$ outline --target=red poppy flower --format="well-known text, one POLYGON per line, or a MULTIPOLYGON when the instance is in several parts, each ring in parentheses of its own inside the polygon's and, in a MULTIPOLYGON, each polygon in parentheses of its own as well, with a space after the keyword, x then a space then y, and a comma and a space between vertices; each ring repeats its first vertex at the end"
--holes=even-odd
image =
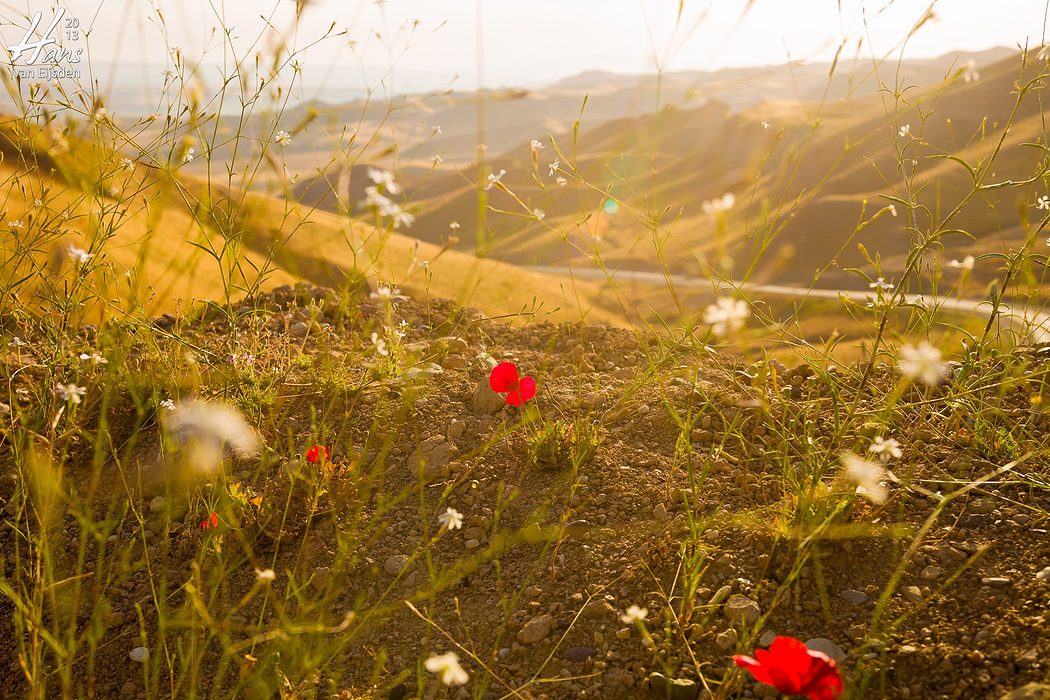
POLYGON ((327 461, 331 459, 331 450, 329 447, 321 445, 313 445, 305 452, 305 457, 308 462, 315 463, 322 461, 322 450, 323 452, 323 459, 327 461))
POLYGON ((841 676, 835 662, 825 654, 808 649, 802 641, 790 637, 778 636, 773 641, 768 650, 760 649, 755 652, 755 658, 735 654, 733 659, 737 666, 748 669, 757 681, 774 686, 781 693, 791 695, 801 695, 812 700, 834 700, 842 693, 843 687, 841 676))
POLYGON ((503 362, 494 367, 490 375, 489 382, 491 389, 498 393, 506 393, 505 401, 508 405, 520 406, 533 398, 536 393, 536 381, 531 377, 523 377, 519 379, 517 367, 513 363, 503 362))
POLYGON ((207 529, 216 528, 219 523, 218 513, 213 511, 207 519, 201 521, 200 526, 203 529, 207 529))

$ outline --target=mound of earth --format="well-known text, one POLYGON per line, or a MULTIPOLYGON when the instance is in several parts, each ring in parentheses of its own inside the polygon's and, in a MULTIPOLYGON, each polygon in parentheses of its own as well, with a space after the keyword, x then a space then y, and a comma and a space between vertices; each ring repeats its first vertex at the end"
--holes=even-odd
MULTIPOLYGON (((27 467, 14 457, 35 445, 62 461, 64 485, 94 500, 87 521, 71 499, 48 532, 54 580, 65 580, 40 624, 64 621, 81 639, 67 684, 95 697, 175 697, 206 693, 226 697, 506 698, 777 697, 734 666, 730 655, 751 652, 778 634, 804 639, 838 660, 853 698, 997 698, 1029 684, 1050 683, 1050 536, 1050 472, 1042 446, 1049 421, 1037 408, 1047 380, 1041 352, 1009 354, 1013 375, 1002 379, 1003 356, 956 365, 947 385, 930 391, 901 390, 891 367, 825 367, 744 362, 686 338, 643 335, 599 325, 500 322, 446 301, 354 296, 302 285, 243 301, 230 319, 215 308, 132 332, 124 326, 84 329, 81 340, 107 354, 121 346, 127 357, 96 368, 95 380, 118 384, 110 401, 96 401, 89 383, 77 431, 46 431, 52 414, 35 405, 48 392, 44 340, 25 333, 4 366, 11 397, 4 462, 4 580, 23 593, 31 592, 37 563, 26 543, 41 515, 23 498, 27 467), (186 480, 173 476, 160 432, 165 400, 194 396, 237 404, 265 444, 257 457, 228 457, 223 471, 186 480), (836 454, 864 450, 876 434, 893 435, 902 444, 885 503, 875 506, 843 486, 836 454), (538 381, 538 396, 523 408, 508 406, 486 383, 495 361, 509 361, 538 381), (471 677, 467 686, 444 689, 422 664, 431 654, 454 651, 471 677), (993 427, 957 406, 979 396, 997 409, 993 427), (559 425, 553 460, 538 459, 543 428, 559 425), (444 530, 437 517, 451 507, 463 514, 462 529, 444 530), (902 391, 891 425, 877 407, 894 391, 902 391), (308 461, 303 456, 314 443, 331 448, 331 460, 308 461), (647 609, 644 623, 622 621, 630 605, 647 609), (151 650, 147 665, 128 660, 139 645, 151 650), (597 445, 592 455, 577 449, 586 435, 597 445), (77 581, 74 611, 63 607, 77 581), (215 511, 217 527, 201 527, 215 511)), ((23 670, 33 631, 13 624, 10 595, 0 601, 0 654, 9 660, 0 687, 10 697, 26 692, 23 670)))

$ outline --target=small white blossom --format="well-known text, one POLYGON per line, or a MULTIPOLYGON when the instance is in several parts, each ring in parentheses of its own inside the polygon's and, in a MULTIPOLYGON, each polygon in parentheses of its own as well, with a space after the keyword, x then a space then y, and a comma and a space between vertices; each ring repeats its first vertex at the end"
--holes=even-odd
POLYGON ((647 608, 640 607, 636 605, 632 605, 627 608, 624 614, 620 616, 621 621, 627 624, 633 624, 636 622, 643 621, 647 618, 648 612, 647 608))
POLYGON ((454 652, 430 656, 425 662, 426 670, 437 675, 443 685, 465 685, 469 680, 469 675, 462 667, 459 662, 458 657, 454 652))
POLYGON ((432 158, 432 162, 435 166, 440 164, 443 163, 443 159, 441 155, 434 155, 432 158))
POLYGON ((195 155, 195 148, 191 147, 187 149, 187 150, 183 158, 183 163, 188 163, 194 160, 195 155))
POLYGON ((384 357, 389 357, 389 351, 385 339, 381 338, 377 332, 373 332, 371 335, 371 341, 375 347, 375 351, 380 355, 384 357))
POLYGON ((533 139, 531 142, 531 148, 536 151, 541 150, 545 148, 544 144, 539 140, 533 139))
POLYGON ((735 195, 732 193, 726 193, 721 197, 706 201, 702 203, 702 208, 705 214, 712 216, 725 212, 732 208, 735 204, 735 195))
POLYGON ((1036 208, 1042 210, 1050 210, 1050 196, 1045 195, 1038 198, 1036 202, 1036 208))
POLYGON ((134 169, 135 165, 133 161, 129 158, 123 158, 121 161, 121 167, 126 170, 130 170, 134 169))
POLYGON ((721 297, 713 304, 709 305, 705 311, 703 318, 704 323, 711 325, 713 334, 720 337, 742 328, 750 314, 747 303, 742 300, 735 300, 729 297, 721 297))
POLYGON ((79 263, 85 263, 94 257, 94 254, 89 253, 83 249, 76 246, 70 245, 67 250, 69 257, 79 263))
POLYGON ((532 211, 532 215, 539 221, 543 221, 546 215, 544 211, 538 208, 537 208, 532 211))
POLYGON ((568 184, 568 180, 564 177, 560 176, 555 179, 556 184, 562 187, 566 186, 568 184))
POLYGON ((946 375, 948 370, 947 366, 942 360, 941 352, 927 341, 923 341, 918 346, 906 345, 901 348, 898 368, 905 377, 929 385, 938 384, 946 375))
POLYGON ((94 364, 105 364, 109 361, 97 352, 93 352, 89 354, 87 353, 81 353, 78 358, 85 361, 90 361, 94 364))
POLYGON ((966 255, 962 261, 953 259, 948 263, 950 267, 960 269, 968 270, 973 270, 975 265, 975 258, 971 255, 966 255))
POLYGON ((976 61, 973 59, 969 59, 964 63, 962 75, 965 83, 974 82, 980 79, 980 74, 976 68, 976 61))
POLYGON ((847 453, 840 456, 845 469, 846 478, 856 485, 856 493, 865 497, 874 503, 881 504, 885 502, 888 497, 888 490, 883 483, 887 477, 886 469, 881 465, 859 457, 851 453, 847 453))
POLYGON ((98 107, 93 114, 93 118, 97 121, 103 122, 108 120, 109 116, 107 110, 103 107, 98 107))
POLYGON ((427 260, 421 260, 418 264, 420 268, 424 270, 428 270, 430 266, 430 262, 427 260))
POLYGON ((413 215, 399 208, 393 215, 394 228, 396 229, 403 225, 407 228, 412 226, 415 220, 413 215))
POLYGON ((273 569, 268 568, 266 569, 254 569, 256 576, 257 580, 263 582, 269 582, 275 580, 276 575, 273 569))
POLYGON ((450 530, 457 529, 461 529, 463 525, 463 518, 462 514, 453 508, 449 507, 444 513, 439 514, 438 519, 440 525, 446 529, 450 530))
POLYGON ((483 188, 487 191, 497 184, 501 184, 502 177, 507 173, 502 168, 498 174, 492 174, 490 173, 487 177, 487 185, 483 188))
POLYGON ((367 172, 370 179, 375 183, 384 187, 387 193, 396 195, 401 193, 401 188, 394 179, 392 174, 386 171, 377 168, 369 167, 367 172))
POLYGON ((200 473, 212 473, 221 464, 227 446, 244 459, 258 454, 260 436, 247 422, 238 409, 218 401, 191 400, 183 402, 161 416, 161 421, 169 441, 178 446, 187 466, 200 473))
POLYGON ((771 123, 765 120, 762 120, 761 124, 762 124, 763 129, 769 129, 771 125, 771 123))
POLYGON ((7 344, 11 347, 24 347, 28 345, 23 339, 18 336, 13 336, 11 341, 7 344))
POLYGON ((167 410, 173 411, 177 408, 173 400, 169 398, 170 399, 165 399, 160 402, 160 406, 167 410))
POLYGON ((439 135, 443 133, 442 131, 442 127, 439 125, 435 125, 432 129, 433 133, 437 135, 439 135))
POLYGON ((910 124, 905 124, 899 128, 898 132, 898 136, 902 138, 910 135, 911 129, 910 124))
POLYGON ((460 224, 456 221, 452 221, 449 225, 449 228, 453 230, 457 230, 460 228, 460 224))
POLYGON ((559 159, 556 159, 548 164, 548 176, 552 177, 559 171, 561 163, 559 159))
POLYGON ((892 438, 886 439, 878 435, 869 447, 869 451, 876 455, 882 463, 887 463, 893 459, 901 458, 902 454, 898 441, 892 438))
POLYGON ((282 146, 288 146, 291 142, 291 135, 288 131, 282 130, 278 130, 274 136, 273 141, 278 144, 282 146))
POLYGON ((880 276, 876 281, 869 283, 869 288, 874 289, 881 291, 891 291, 895 286, 891 283, 887 282, 884 278, 880 276))
POLYGON ((888 208, 890 212, 893 217, 897 217, 898 216, 898 212, 894 204, 889 204, 888 208))
POLYGON ((402 294, 397 286, 393 285, 379 285, 376 291, 370 293, 370 298, 377 299, 381 299, 385 301, 404 300, 408 298, 402 294))
POLYGON ((8 226, 12 229, 20 229, 24 228, 24 223, 20 220, 12 220, 8 222, 8 226))
POLYGON ((54 392, 57 397, 64 401, 74 404, 81 404, 81 397, 85 395, 86 391, 86 387, 79 387, 72 383, 69 383, 64 385, 60 384, 56 385, 54 392))

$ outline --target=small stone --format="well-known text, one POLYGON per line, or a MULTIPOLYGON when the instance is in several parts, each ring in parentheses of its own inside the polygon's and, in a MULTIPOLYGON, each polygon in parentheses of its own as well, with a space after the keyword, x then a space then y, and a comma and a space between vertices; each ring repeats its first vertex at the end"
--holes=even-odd
POLYGON ((981 583, 983 586, 994 587, 1005 587, 1011 585, 1011 579, 1004 577, 986 577, 981 579, 981 583))
POLYGON ((1050 684, 1038 683, 1033 682, 1018 688, 1001 696, 999 700, 1050 700, 1050 684))
POLYGON ((489 385, 487 378, 484 378, 476 387, 473 393, 471 403, 472 410, 476 413, 481 414, 494 414, 501 410, 505 404, 505 400, 503 396, 493 391, 489 385))
POLYGON ((736 647, 738 640, 738 634, 734 628, 730 628, 718 634, 715 641, 717 646, 724 651, 727 651, 736 647))
POLYGON ((150 652, 148 648, 140 646, 132 649, 129 653, 129 659, 138 663, 146 663, 150 656, 150 652))
POLYGON ((437 435, 426 439, 412 452, 407 461, 408 468, 415 474, 422 468, 424 479, 431 480, 444 476, 452 459, 456 453, 456 449, 454 445, 446 440, 443 436, 437 435))
POLYGON ((759 639, 759 645, 765 647, 769 647, 777 636, 773 630, 767 630, 762 633, 759 639))
POLYGON ((449 370, 454 369, 462 369, 467 367, 468 363, 466 359, 460 355, 449 355, 442 359, 441 364, 442 368, 449 370))
POLYGON ((565 536, 571 539, 579 539, 591 531, 592 526, 587 520, 579 519, 567 523, 565 527, 565 536))
POLYGON ((925 580, 934 580, 940 578, 944 572, 942 568, 934 565, 928 565, 920 572, 920 577, 925 580))
POLYGON ((387 696, 388 700, 404 700, 409 694, 409 689, 407 685, 402 682, 390 688, 387 696))
POLYGON ((841 597, 848 602, 854 605, 862 605, 869 601, 870 597, 862 591, 849 589, 841 592, 841 597))
POLYGON ((1040 661, 1038 650, 1037 648, 1031 648, 1017 658, 1014 663, 1020 668, 1026 669, 1038 665, 1040 661))
POLYGON ((389 575, 393 577, 398 575, 404 570, 408 563, 410 558, 408 555, 401 554, 397 555, 393 555, 387 558, 384 564, 384 571, 389 575))
POLYGON ((668 520, 669 517, 666 506, 662 503, 659 503, 654 509, 653 514, 654 518, 658 521, 662 522, 668 520))
POLYGON ((616 638, 620 640, 624 640, 629 638, 631 634, 631 628, 620 628, 615 634, 616 638))
POLYGON ((581 662, 597 654, 597 649, 590 647, 576 646, 578 647, 569 647, 564 650, 562 654, 562 657, 571 662, 581 662))
POLYGON ((980 665, 984 662, 985 658, 984 654, 978 650, 973 650, 967 657, 970 662, 975 665, 980 665))
POLYGON ((149 509, 151 513, 159 513, 164 511, 166 502, 165 498, 162 496, 156 496, 151 500, 149 505, 149 509))
POLYGON ((725 585, 720 588, 713 594, 708 603, 709 605, 713 606, 720 605, 728 599, 732 592, 731 586, 725 585))
POLYGON ((1036 574, 1035 579, 1042 581, 1046 581, 1050 580, 1050 565, 1036 574))
POLYGON ((476 539, 468 539, 464 544, 465 548, 470 549, 478 548, 480 545, 480 540, 476 539))
POLYGON ((922 590, 918 586, 910 585, 911 586, 906 586, 901 589, 901 594, 908 602, 921 602, 923 598, 922 590))
POLYGON ((841 662, 845 659, 846 654, 838 644, 826 638, 813 638, 805 641, 805 646, 809 649, 815 651, 822 652, 836 662, 841 662))
POLYGON ((649 677, 649 685, 651 694, 658 698, 663 698, 667 700, 696 700, 699 693, 699 688, 696 682, 690 679, 670 679, 660 672, 652 672, 649 677))
POLYGON ((292 336, 297 337, 305 337, 309 333, 310 327, 307 323, 301 321, 293 324, 289 329, 292 336))
POLYGON ((516 635, 517 640, 521 643, 526 644, 534 644, 546 638, 549 634, 554 624, 554 618, 548 614, 544 614, 529 620, 516 635))
POLYGON ((973 513, 985 515, 990 514, 996 510, 998 504, 994 498, 982 497, 970 501, 968 505, 968 510, 973 513))
POLYGON ((130 699, 137 697, 137 687, 134 681, 127 681, 122 685, 120 693, 122 698, 130 699))
POLYGON ((742 622, 748 625, 752 624, 758 620, 761 616, 761 610, 757 602, 741 594, 732 594, 726 602, 723 608, 723 615, 731 622, 742 622))

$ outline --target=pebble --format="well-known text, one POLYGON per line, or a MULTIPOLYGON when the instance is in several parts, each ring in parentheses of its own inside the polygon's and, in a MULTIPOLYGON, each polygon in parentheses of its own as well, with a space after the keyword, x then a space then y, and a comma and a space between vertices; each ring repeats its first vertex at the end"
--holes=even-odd
POLYGON ((772 630, 766 630, 761 634, 759 641, 760 646, 766 647, 770 646, 776 637, 776 633, 772 630))
POLYGON ((736 647, 738 640, 738 634, 734 628, 730 628, 718 634, 715 641, 717 646, 724 651, 727 651, 736 647))
POLYGON ((549 634, 554 624, 554 619, 550 614, 545 614, 536 617, 528 621, 517 634, 516 637, 519 642, 525 644, 534 644, 546 638, 549 634))
POLYGON ((1026 669, 1038 665, 1040 661, 1038 650, 1037 648, 1031 648, 1017 658, 1014 663, 1020 668, 1026 669))
POLYGON ((690 679, 670 679, 660 672, 652 672, 649 677, 649 685, 651 693, 657 697, 669 700, 696 700, 699 693, 698 683, 690 679))
POLYGON ((910 586, 906 586, 901 589, 901 595, 907 600, 911 602, 921 602, 923 598, 922 590, 917 586, 912 585, 910 586))
POLYGON ((940 578, 944 572, 942 568, 934 565, 928 565, 920 572, 920 577, 925 580, 934 580, 940 578))
POLYGON ((740 621, 748 625, 752 624, 758 620, 761 616, 761 610, 757 602, 741 594, 732 594, 726 602, 723 608, 723 615, 731 622, 736 622, 740 621))
POLYGON ((476 386, 472 396, 471 407, 474 412, 480 414, 494 414, 501 410, 505 404, 504 398, 499 394, 493 391, 489 385, 487 377, 476 386))
POLYGON ((129 653, 129 658, 133 661, 140 663, 144 663, 147 662, 150 656, 150 652, 148 648, 140 646, 132 649, 129 653))
POLYGON ((569 647, 564 650, 562 654, 562 657, 571 662, 581 662, 597 654, 597 649, 591 647, 578 646, 574 647, 569 647))
POLYGON ((1040 683, 1033 682, 1018 688, 1001 696, 999 700, 1050 700, 1050 684, 1040 683))
POLYGON ((708 604, 713 606, 722 604, 728 599, 732 592, 731 586, 725 585, 718 589, 710 599, 708 604))
POLYGON ((586 520, 581 519, 572 521, 566 524, 565 529, 565 536, 571 539, 577 539, 582 537, 592 530, 592 525, 586 520))
POLYGON ((1050 565, 1036 574, 1035 579, 1042 581, 1046 581, 1050 580, 1050 565))
POLYGON ((404 570, 410 558, 408 555, 401 554, 397 555, 393 555, 387 558, 384 564, 384 571, 391 576, 397 576, 404 570))
POLYGON ((120 692, 122 698, 135 698, 137 695, 137 687, 134 681, 128 681, 123 684, 120 692))
POLYGON ((662 522, 668 520, 669 517, 666 506, 662 503, 659 503, 654 509, 653 514, 655 519, 662 522))
POLYGON ((1011 579, 1004 577, 986 577, 981 579, 981 583, 983 586, 994 587, 1005 587, 1011 585, 1011 579))
POLYGON ((166 501, 163 496, 156 496, 151 500, 149 505, 149 509, 151 513, 158 513, 162 512, 165 508, 166 501))
POLYGON ((848 602, 854 605, 862 605, 870 600, 870 596, 862 591, 849 589, 841 592, 841 597, 848 602))
POLYGON ((846 655, 845 651, 836 643, 826 638, 813 638, 803 642, 808 649, 815 651, 822 652, 836 662, 841 662, 845 659, 846 655))

